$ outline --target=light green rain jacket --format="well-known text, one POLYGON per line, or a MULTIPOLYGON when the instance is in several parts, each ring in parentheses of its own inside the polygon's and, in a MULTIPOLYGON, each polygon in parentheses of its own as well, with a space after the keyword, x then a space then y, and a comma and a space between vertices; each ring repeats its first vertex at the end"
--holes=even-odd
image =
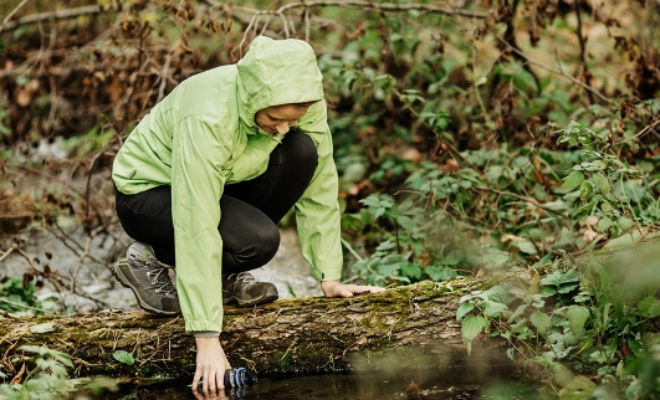
POLYGON ((256 112, 269 106, 320 100, 311 106, 298 123, 298 127, 308 134, 316 145, 319 163, 308 187, 294 207, 299 238, 303 254, 310 263, 316 280, 339 280, 342 268, 342 255, 340 241, 340 213, 338 203, 338 178, 332 155, 333 150, 322 86, 322 76, 317 66, 314 52, 307 43, 297 40, 275 40, 260 36, 254 40, 244 58, 236 64, 218 67, 195 75, 185 80, 151 110, 131 132, 114 160, 112 177, 119 191, 125 194, 135 194, 160 185, 171 185, 176 261, 177 289, 186 331, 221 331, 223 314, 221 282, 222 264, 222 239, 218 230, 221 215, 219 203, 225 185, 255 178, 266 170, 271 152, 282 139, 284 135, 271 135, 259 128, 254 121, 256 112))

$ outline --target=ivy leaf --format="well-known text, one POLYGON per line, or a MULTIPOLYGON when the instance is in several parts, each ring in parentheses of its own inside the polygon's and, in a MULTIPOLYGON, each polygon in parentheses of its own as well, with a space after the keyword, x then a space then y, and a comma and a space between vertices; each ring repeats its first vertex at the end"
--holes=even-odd
POLYGON ((561 187, 562 190, 572 190, 578 187, 584 182, 585 178, 581 171, 572 171, 565 179, 561 187))
POLYGON ((478 315, 471 315, 466 317, 462 322, 461 327, 462 335, 465 342, 470 342, 476 338, 482 331, 486 325, 486 320, 482 316, 478 315))
POLYGON ((373 214, 374 218, 377 219, 385 214, 389 210, 394 206, 394 201, 391 196, 387 195, 382 195, 372 194, 367 197, 359 201, 362 204, 367 207, 369 211, 373 214))
POLYGON ((134 359, 132 355, 126 351, 124 350, 118 350, 113 353, 113 358, 122 363, 131 366, 134 364, 134 359))
POLYGON ((571 331, 575 334, 579 333, 583 328, 586 322, 590 315, 590 312, 587 307, 574 305, 568 308, 566 314, 570 327, 571 331))
POLYGON ((422 271, 420 267, 416 264, 408 262, 402 264, 400 269, 402 274, 410 278, 420 280, 422 275, 422 271))
POLYGON ((533 243, 528 240, 524 239, 522 240, 518 240, 513 242, 512 245, 516 247, 523 253, 532 255, 537 254, 537 250, 533 243))
POLYGON ((610 187, 608 179, 601 173, 599 172, 593 175, 592 178, 593 183, 594 183, 602 193, 606 194, 610 192, 610 187))
POLYGON ((457 321, 459 321, 467 314, 475 308, 475 305, 471 302, 466 302, 461 305, 458 309, 456 313, 456 317, 457 321))
POLYGON ((648 296, 639 302, 637 313, 638 315, 643 317, 650 318, 654 318, 660 316, 660 300, 659 300, 652 296, 648 296))
POLYGON ((501 315, 504 312, 508 310, 508 308, 505 304, 498 302, 486 300, 483 303, 485 307, 483 312, 489 317, 493 317, 501 315))
POLYGON ((566 294, 571 292, 577 288, 579 284, 575 283, 570 283, 568 284, 564 284, 559 287, 558 292, 561 294, 566 294))
POLYGON ((450 268, 444 267, 429 266, 423 270, 433 281, 445 281, 453 279, 457 275, 456 271, 450 268))
POLYGON ((536 311, 530 315, 529 320, 539 333, 545 334, 551 322, 551 318, 546 314, 539 311, 536 311))
POLYGON ((600 232, 604 232, 614 225, 614 223, 611 219, 607 217, 604 217, 599 220, 597 227, 600 232))
POLYGON ((576 283, 579 281, 579 277, 574 268, 565 272, 558 271, 550 274, 541 279, 540 284, 544 286, 551 286, 558 287, 564 284, 572 283, 576 283))

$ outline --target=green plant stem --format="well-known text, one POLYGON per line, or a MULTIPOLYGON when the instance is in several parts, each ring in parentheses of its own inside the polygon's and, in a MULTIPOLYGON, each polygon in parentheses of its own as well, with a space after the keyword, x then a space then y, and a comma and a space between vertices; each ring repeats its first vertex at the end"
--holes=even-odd
POLYGON ((5 299, 0 298, 0 302, 16 307, 18 307, 32 310, 40 312, 43 312, 43 310, 33 307, 25 305, 18 303, 13 302, 5 299))
POLYGON ((341 240, 341 242, 344 246, 357 260, 361 262, 364 261, 364 258, 362 257, 356 252, 348 241, 342 237, 340 240, 341 240))

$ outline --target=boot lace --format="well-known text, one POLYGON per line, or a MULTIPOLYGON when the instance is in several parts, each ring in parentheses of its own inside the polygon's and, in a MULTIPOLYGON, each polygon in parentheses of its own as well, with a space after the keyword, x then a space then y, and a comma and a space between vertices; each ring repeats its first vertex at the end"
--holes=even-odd
POLYGON ((161 293, 167 296, 171 296, 176 294, 175 286, 170 277, 168 273, 168 267, 164 265, 155 265, 157 266, 148 265, 148 270, 146 274, 151 284, 151 288, 154 288, 156 293, 161 293))
POLYGON ((146 275, 151 285, 150 288, 154 289, 156 293, 161 293, 167 296, 176 295, 176 290, 174 284, 167 271, 172 267, 157 260, 155 257, 142 255, 135 257, 137 261, 139 261, 142 267, 146 269, 146 275))
POLYGON ((228 280, 234 280, 235 287, 239 287, 246 286, 250 285, 256 282, 255 277, 251 274, 247 272, 241 272, 239 273, 232 273, 227 276, 228 280))

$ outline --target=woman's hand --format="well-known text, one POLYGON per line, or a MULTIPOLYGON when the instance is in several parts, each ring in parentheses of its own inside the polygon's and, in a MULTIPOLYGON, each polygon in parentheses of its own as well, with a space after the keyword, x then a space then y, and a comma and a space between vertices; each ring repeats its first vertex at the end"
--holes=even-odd
POLYGON ((216 398, 218 395, 224 399, 224 374, 226 369, 230 369, 231 367, 221 346, 219 338, 196 338, 197 353, 196 362, 196 369, 192 386, 193 392, 198 399, 199 397, 198 385, 201 377, 203 381, 203 391, 204 397, 216 398))
POLYGON ((322 281, 321 285, 323 292, 326 297, 351 297, 356 294, 369 293, 375 293, 382 292, 385 290, 383 288, 374 286, 358 285, 348 284, 342 284, 338 281, 322 281))

